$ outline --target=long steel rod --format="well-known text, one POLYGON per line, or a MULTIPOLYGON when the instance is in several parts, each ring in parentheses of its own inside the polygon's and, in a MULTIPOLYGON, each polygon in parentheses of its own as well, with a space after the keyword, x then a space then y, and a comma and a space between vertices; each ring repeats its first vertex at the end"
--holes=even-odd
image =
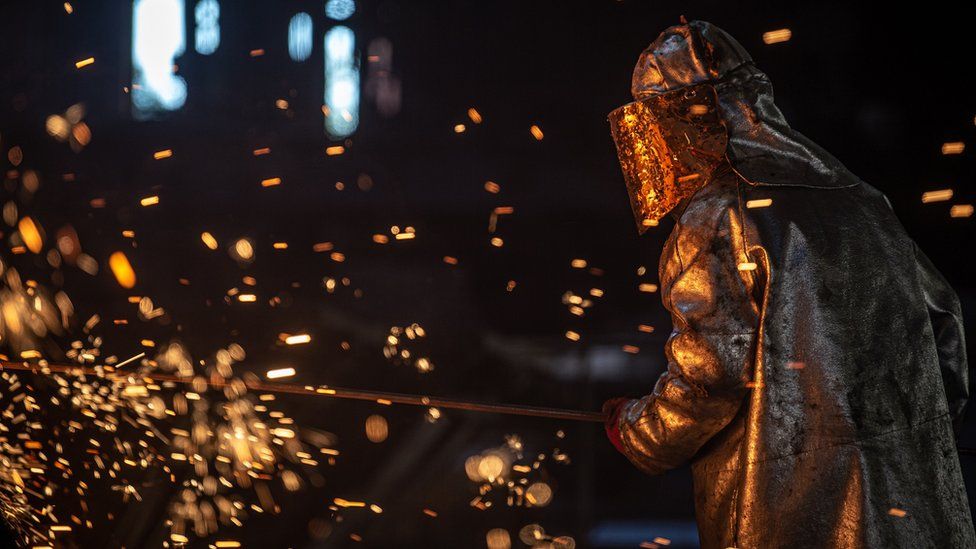
MULTIPOLYGON (((316 387, 282 382, 244 381, 249 390, 379 402, 471 411, 578 421, 602 422, 606 419, 602 412, 582 411, 543 407, 500 404, 459 400, 399 393, 326 386, 316 387)), ((25 371, 40 373, 47 371, 73 375, 109 375, 117 379, 132 376, 153 381, 186 384, 194 383, 194 379, 164 373, 108 372, 98 373, 94 368, 87 366, 64 364, 48 364, 43 366, 21 362, 0 361, 0 371, 5 370, 25 371)), ((214 388, 224 388, 230 384, 226 382, 207 380, 207 386, 214 388)))
MULTIPOLYGON (((353 389, 336 387, 313 387, 290 383, 276 382, 251 381, 245 383, 249 390, 379 402, 471 411, 578 421, 605 422, 606 416, 601 412, 583 411, 553 408, 476 402, 431 397, 399 393, 353 389)), ((47 371, 75 375, 101 375, 91 367, 78 365, 58 364, 41 365, 0 360, 0 371, 8 370, 41 373, 47 371)), ((193 379, 162 373, 138 373, 112 372, 108 374, 117 378, 133 376, 154 381, 187 384, 193 383, 193 379)), ((957 451, 964 455, 976 455, 976 449, 960 446, 957 451)), ((207 386, 214 388, 223 388, 230 385, 225 382, 218 382, 207 380, 207 386)))

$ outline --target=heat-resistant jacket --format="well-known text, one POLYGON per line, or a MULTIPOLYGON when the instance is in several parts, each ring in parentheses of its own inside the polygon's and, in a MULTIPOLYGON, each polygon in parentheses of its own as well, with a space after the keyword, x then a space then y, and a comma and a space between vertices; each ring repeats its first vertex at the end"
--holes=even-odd
POLYGON ((635 93, 710 79, 717 80, 730 134, 729 167, 685 203, 663 252, 659 274, 663 303, 673 316, 674 330, 665 348, 669 366, 649 396, 623 404, 617 425, 625 455, 645 472, 655 474, 688 462, 692 464, 700 539, 705 549, 804 547, 976 547, 976 542, 951 424, 960 418, 968 398, 969 386, 960 306, 955 293, 903 229, 883 194, 846 171, 835 159, 789 128, 773 103, 767 79, 750 64, 730 63, 731 71, 716 70, 716 58, 728 36, 708 24, 695 22, 668 30, 644 55, 635 72, 635 93), (692 39, 705 41, 707 55, 686 55, 684 62, 704 66, 668 75, 668 57, 696 47, 692 39), (640 86, 648 55, 659 72, 640 86))

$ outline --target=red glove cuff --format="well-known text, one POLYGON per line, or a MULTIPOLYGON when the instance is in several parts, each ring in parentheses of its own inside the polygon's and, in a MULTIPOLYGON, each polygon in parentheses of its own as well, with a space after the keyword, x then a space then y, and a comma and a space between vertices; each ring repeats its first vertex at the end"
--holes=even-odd
POLYGON ((626 398, 615 398, 604 403, 603 410, 606 414, 605 429, 608 438, 615 448, 620 452, 626 454, 620 432, 619 421, 623 406, 630 401, 626 398))

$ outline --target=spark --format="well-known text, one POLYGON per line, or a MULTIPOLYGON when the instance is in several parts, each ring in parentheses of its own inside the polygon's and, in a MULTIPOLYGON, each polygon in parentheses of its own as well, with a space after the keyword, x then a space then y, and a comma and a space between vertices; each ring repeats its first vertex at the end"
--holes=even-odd
POLYGON ((483 120, 481 114, 473 107, 468 109, 467 113, 469 118, 473 123, 477 124, 481 124, 483 120))
POLYGON ((942 189, 940 190, 930 191, 922 193, 922 203, 930 203, 950 200, 954 194, 952 189, 942 189))
POLYGON ((156 195, 145 197, 140 200, 141 206, 146 207, 154 205, 159 204, 160 198, 156 195))
POLYGON ((92 65, 95 61, 95 57, 91 57, 84 59, 80 60, 75 63, 76 68, 80 69, 86 66, 92 65))
POLYGON ((959 204, 953 205, 950 209, 950 216, 954 218, 964 218, 972 216, 974 212, 974 208, 972 204, 959 204))
POLYGON ((296 345, 309 343, 311 340, 311 336, 308 334, 298 334, 287 336, 284 340, 287 345, 296 345))
POLYGON ((296 375, 296 370, 292 367, 283 368, 268 370, 265 374, 268 379, 277 379, 289 377, 296 375))
POLYGON ((762 199, 748 200, 746 204, 747 208, 751 209, 754 208, 761 208, 770 206, 772 203, 772 199, 766 198, 767 199, 762 199))
POLYGON ((164 150, 156 151, 153 155, 154 159, 159 160, 172 157, 174 152, 170 149, 166 149, 164 150))
POLYGON ((136 275, 128 259, 122 251, 116 251, 109 257, 109 266, 119 285, 124 288, 129 289, 134 288, 136 281, 136 275))
POLYGON ((764 43, 768 45, 790 41, 792 35, 791 29, 785 28, 766 32, 762 36, 764 43))
POLYGON ((39 228, 32 218, 28 217, 24 217, 19 220, 18 225, 18 229, 27 248, 33 253, 37 254, 41 252, 43 245, 43 238, 39 228))
POLYGON ((138 354, 115 365, 115 369, 117 370, 123 367, 128 364, 145 357, 145 351, 138 354))
POLYGON ((947 142, 942 144, 941 151, 943 155, 955 155, 963 153, 965 149, 965 142, 947 142))
POLYGON ((208 232, 203 232, 201 235, 201 239, 207 248, 215 251, 218 247, 218 242, 212 234, 208 232))
POLYGON ((544 136, 542 129, 537 125, 532 125, 530 128, 530 132, 533 137, 538 141, 543 140, 544 136))

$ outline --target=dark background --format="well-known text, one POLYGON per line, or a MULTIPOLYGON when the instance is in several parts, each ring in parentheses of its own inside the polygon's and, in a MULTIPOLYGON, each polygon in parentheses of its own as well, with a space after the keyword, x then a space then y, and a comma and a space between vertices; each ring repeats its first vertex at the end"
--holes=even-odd
MULTIPOLYGON (((221 44, 211 57, 193 51, 192 5, 187 5, 187 52, 176 61, 189 89, 185 107, 157 121, 138 122, 129 115, 131 2, 76 2, 70 16, 59 2, 6 2, 0 10, 0 149, 22 146, 26 166, 41 173, 43 187, 27 210, 51 229, 68 222, 103 268, 96 277, 66 271, 64 284, 83 321, 96 311, 104 318, 135 318, 127 294, 149 295, 169 312, 161 321, 102 327, 108 351, 123 357, 139 351, 139 339, 182 339, 200 359, 236 340, 250 353, 242 368, 259 374, 280 363, 298 368, 295 381, 594 410, 609 396, 646 394, 663 365, 662 346, 671 327, 657 295, 637 292, 639 282, 656 283, 656 264, 670 221, 637 238, 606 121, 607 112, 629 101, 630 72, 640 51, 679 16, 709 20, 737 37, 775 84, 778 104, 795 127, 829 150, 861 178, 885 192, 908 231, 958 290, 969 327, 976 324, 976 293, 969 264, 974 218, 950 219, 949 205, 973 202, 974 116, 971 23, 950 4, 930 2, 905 10, 840 2, 757 2, 519 1, 463 2, 359 1, 350 25, 365 64, 364 44, 380 36, 393 42, 393 73, 402 83, 402 109, 393 117, 381 117, 369 101, 361 102, 361 123, 342 156, 326 157, 322 119, 322 35, 331 25, 319 2, 221 2, 221 44), (384 360, 381 349, 390 326, 419 322, 430 334, 421 347, 437 367, 427 375, 384 360), (84 102, 93 142, 77 154, 44 134, 45 117, 84 102), (311 13, 315 25, 313 54, 301 64, 287 58, 287 20, 299 10, 311 13), (120 290, 104 266, 110 252, 125 249, 140 279, 132 293, 120 290), (560 298, 567 290, 583 296, 594 286, 606 292, 582 318, 570 315, 560 298), (249 306, 222 298, 244 276, 256 277, 259 302, 249 306), (254 239, 257 260, 242 268, 223 251, 239 236, 254 239), (417 239, 378 246, 370 238, 394 225, 416 227, 417 239), (278 332, 311 332, 313 343, 297 348, 275 346, 278 332), (950 203, 921 204, 922 191, 951 187, 956 195, 950 203), (332 241, 348 258, 340 264, 310 250, 320 241, 332 241), (761 34, 787 26, 794 34, 789 42, 765 46, 761 34), (321 288, 322 277, 349 277, 351 284, 330 295, 321 288), (515 207, 489 235, 488 216, 497 205, 515 207), (206 229, 222 242, 217 253, 203 247, 198 236, 206 229), (966 141, 962 155, 942 156, 945 141, 966 141), (139 198, 158 193, 161 205, 140 209, 139 198), (476 126, 465 114, 475 106, 485 120, 476 126), (283 185, 264 190, 259 181, 278 176, 283 185), (151 153, 170 148, 174 157, 156 162, 151 153), (570 267, 574 258, 584 258, 595 271, 570 267), (73 62, 91 56, 97 62, 78 71, 73 62), (483 191, 487 179, 502 186, 498 195, 483 191), (374 183, 367 192, 356 187, 363 173, 374 183), (528 131, 538 123, 546 137, 537 142, 528 131), (582 334, 580 343, 565 339, 567 329, 582 334), (251 156, 258 146, 273 149, 266 157, 251 156), (278 240, 289 241, 288 251, 271 250, 278 240), (505 239, 502 249, 488 244, 493 235, 505 239), (90 208, 93 198, 105 198, 106 208, 90 208), (639 323, 656 327, 652 335, 637 331, 639 323), (623 344, 641 348, 636 356, 622 352, 623 344), (135 241, 121 237, 121 229, 136 230, 135 241), (443 263, 445 254, 459 258, 457 267, 443 263), (280 97, 289 100, 288 111, 274 107, 280 97)), ((661 535, 678 547, 696 547, 690 477, 685 468, 652 479, 639 474, 605 442, 600 425, 449 412, 436 424, 424 421, 423 410, 292 397, 279 401, 299 424, 336 433, 342 453, 336 465, 322 468, 325 485, 279 498, 282 514, 258 517, 213 539, 237 538, 250 547, 337 547, 361 545, 380 547, 479 547, 490 528, 507 528, 517 548, 519 528, 537 522, 553 535, 570 535, 580 547, 632 547, 661 535), (503 443, 505 434, 520 434, 528 455, 564 450, 573 463, 543 466, 556 495, 546 508, 471 508, 478 487, 464 473, 465 458, 503 443), (380 445, 366 441, 362 421, 376 412, 389 419, 391 435, 380 445), (335 497, 379 503, 384 514, 349 509, 338 522, 328 506, 335 497)), ((120 506, 113 491, 88 501, 121 517, 74 534, 78 546, 157 547, 168 535, 165 509, 176 487, 144 478, 143 503, 120 506)), ((976 447, 976 428, 969 422, 962 443, 976 447)), ((961 458, 972 482, 976 457, 961 458)))

